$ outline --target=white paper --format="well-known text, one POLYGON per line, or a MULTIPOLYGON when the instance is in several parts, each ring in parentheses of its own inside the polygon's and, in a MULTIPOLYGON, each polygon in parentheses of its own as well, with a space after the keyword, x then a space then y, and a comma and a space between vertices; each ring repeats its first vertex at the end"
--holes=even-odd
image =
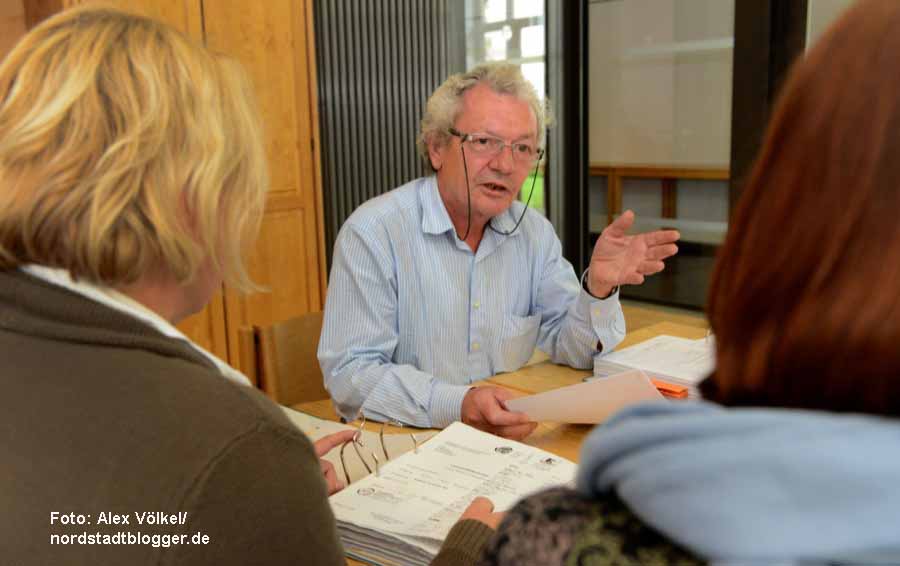
POLYGON ((379 545, 390 546, 392 552, 401 552, 391 540, 399 540, 433 555, 463 511, 476 496, 486 496, 493 502, 497 511, 507 510, 522 497, 546 487, 567 484, 573 480, 576 470, 574 463, 542 450, 482 432, 458 422, 444 429, 415 453, 409 452, 383 466, 380 475, 370 475, 332 496, 330 500, 347 548, 370 551, 379 545), (391 533, 390 539, 376 533, 391 533), (353 540, 349 545, 345 536, 349 534, 353 540))
POLYGON ((627 406, 638 402, 664 399, 645 374, 637 369, 616 375, 564 387, 530 396, 517 398, 506 402, 507 408, 512 411, 520 411, 525 413, 534 421, 592 424, 602 422, 614 413, 627 406))
POLYGON ((695 386, 712 372, 715 366, 715 345, 712 339, 693 340, 667 335, 660 335, 630 347, 595 358, 594 371, 595 376, 608 376, 630 369, 642 369, 652 377, 690 386, 695 386))

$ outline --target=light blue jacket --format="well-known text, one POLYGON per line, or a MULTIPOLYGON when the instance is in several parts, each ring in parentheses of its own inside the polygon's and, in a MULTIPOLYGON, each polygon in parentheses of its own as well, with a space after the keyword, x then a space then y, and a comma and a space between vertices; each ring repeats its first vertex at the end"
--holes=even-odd
POLYGON ((621 412, 592 432, 582 449, 578 479, 578 491, 589 495, 614 490, 636 516, 698 555, 720 562, 765 564, 846 560, 900 564, 900 420, 865 416, 794 410, 726 409, 707 403, 660 403, 638 405, 621 412))

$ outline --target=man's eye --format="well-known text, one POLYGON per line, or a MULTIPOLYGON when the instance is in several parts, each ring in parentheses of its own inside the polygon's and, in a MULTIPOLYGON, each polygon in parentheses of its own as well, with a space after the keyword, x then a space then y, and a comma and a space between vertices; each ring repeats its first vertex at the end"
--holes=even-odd
POLYGON ((514 148, 516 152, 525 155, 530 155, 534 152, 530 145, 524 144, 515 144, 514 148))
POLYGON ((491 145, 491 140, 490 138, 482 137, 475 137, 477 138, 473 138, 473 142, 477 145, 486 146, 491 145))

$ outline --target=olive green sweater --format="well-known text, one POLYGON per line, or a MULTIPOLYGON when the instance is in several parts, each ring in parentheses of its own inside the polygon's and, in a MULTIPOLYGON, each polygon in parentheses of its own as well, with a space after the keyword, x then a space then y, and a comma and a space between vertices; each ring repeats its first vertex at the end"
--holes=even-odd
MULTIPOLYGON (((284 564, 333 565, 345 563, 317 457, 309 440, 285 418, 278 408, 256 390, 229 382, 187 343, 166 337, 137 319, 56 286, 16 271, 0 273, 0 387, 0 546, 5 564, 130 565, 280 565, 284 564)), ((455 528, 435 562, 444 565, 472 563, 493 531, 478 522, 466 521, 455 528)))

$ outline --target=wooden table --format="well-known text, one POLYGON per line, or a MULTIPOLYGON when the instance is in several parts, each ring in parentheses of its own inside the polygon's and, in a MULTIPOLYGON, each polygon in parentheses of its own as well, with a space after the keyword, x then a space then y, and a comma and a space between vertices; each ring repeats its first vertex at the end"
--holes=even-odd
MULTIPOLYGON (((532 365, 526 366, 516 371, 498 375, 483 381, 479 385, 494 385, 501 386, 523 395, 541 392, 580 382, 592 372, 588 370, 578 370, 544 361, 532 365)), ((540 423, 537 428, 524 442, 528 444, 577 462, 582 441, 593 426, 558 423, 540 423)), ((706 329, 702 328, 667 322, 663 322, 629 333, 618 348, 627 347, 663 334, 693 339, 703 338, 706 334, 706 329)), ((297 404, 293 408, 320 418, 332 420, 339 420, 329 399, 297 404)), ((381 425, 372 423, 365 426, 372 430, 379 429, 381 425)), ((389 427, 390 432, 400 432, 399 428, 389 427)))
MULTIPOLYGON (((554 364, 548 361, 541 361, 512 372, 498 375, 483 381, 478 385, 498 385, 525 395, 545 391, 580 382, 593 372, 586 370, 578 370, 554 364)), ((581 444, 593 425, 581 425, 557 423, 539 423, 537 429, 523 442, 577 462, 581 444)), ((662 322, 628 333, 618 348, 628 347, 659 335, 670 335, 693 339, 703 338, 706 334, 706 328, 668 322, 662 322)), ((339 421, 330 399, 294 404, 295 409, 320 418, 339 421)), ((364 566, 364 563, 348 558, 347 562, 348 566, 364 566)), ((379 430, 381 424, 367 423, 366 428, 372 430, 379 430)), ((402 430, 396 427, 388 427, 389 432, 409 432, 409 428, 402 430)))

